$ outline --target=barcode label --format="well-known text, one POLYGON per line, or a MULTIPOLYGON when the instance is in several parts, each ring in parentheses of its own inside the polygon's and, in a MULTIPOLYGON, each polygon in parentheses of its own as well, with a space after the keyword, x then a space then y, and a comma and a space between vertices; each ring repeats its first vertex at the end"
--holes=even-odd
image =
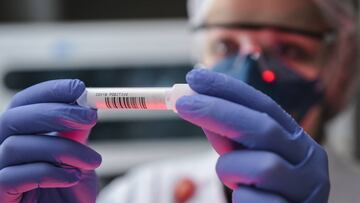
POLYGON ((108 109, 148 109, 146 103, 145 97, 105 97, 105 103, 108 109))

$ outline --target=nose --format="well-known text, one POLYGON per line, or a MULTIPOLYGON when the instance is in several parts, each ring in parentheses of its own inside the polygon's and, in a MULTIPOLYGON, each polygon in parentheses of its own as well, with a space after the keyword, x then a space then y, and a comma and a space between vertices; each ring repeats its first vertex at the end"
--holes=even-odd
POLYGON ((239 49, 239 54, 242 55, 251 55, 255 57, 258 57, 262 54, 263 50, 263 49, 259 42, 249 35, 244 35, 239 38, 239 44, 241 45, 239 49))
POLYGON ((264 82, 269 84, 274 82, 276 79, 276 75, 270 64, 264 59, 263 55, 265 54, 264 51, 264 46, 254 35, 248 34, 250 35, 245 35, 241 37, 239 42, 241 45, 239 49, 239 55, 242 56, 248 56, 252 59, 251 60, 257 63, 257 67, 261 73, 261 77, 264 82))

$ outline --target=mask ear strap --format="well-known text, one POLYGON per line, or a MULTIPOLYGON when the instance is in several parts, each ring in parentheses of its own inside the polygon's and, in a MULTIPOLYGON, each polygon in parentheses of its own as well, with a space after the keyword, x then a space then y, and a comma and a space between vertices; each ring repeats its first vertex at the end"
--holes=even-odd
POLYGON ((315 106, 315 104, 318 104, 322 102, 320 101, 322 101, 324 97, 323 93, 319 93, 316 97, 312 102, 308 102, 308 104, 303 105, 301 109, 300 107, 298 118, 294 118, 299 121, 300 124, 304 119, 306 115, 311 109, 311 108, 315 106))

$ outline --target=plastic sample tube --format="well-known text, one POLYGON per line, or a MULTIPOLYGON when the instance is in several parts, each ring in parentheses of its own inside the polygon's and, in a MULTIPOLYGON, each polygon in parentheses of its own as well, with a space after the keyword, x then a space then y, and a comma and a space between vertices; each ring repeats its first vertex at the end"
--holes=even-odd
POLYGON ((81 96, 77 99, 77 103, 81 106, 86 107, 97 109, 122 109, 145 110, 172 110, 176 112, 175 106, 177 99, 183 96, 188 96, 196 94, 187 84, 176 84, 172 87, 166 88, 87 88, 81 96))

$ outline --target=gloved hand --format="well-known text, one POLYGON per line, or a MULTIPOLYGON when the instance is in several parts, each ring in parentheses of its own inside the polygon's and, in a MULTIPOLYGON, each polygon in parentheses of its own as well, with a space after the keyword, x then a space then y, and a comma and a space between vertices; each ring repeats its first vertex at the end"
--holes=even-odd
POLYGON ((240 81, 223 74, 213 72, 203 69, 196 69, 187 74, 187 81, 193 90, 199 93, 199 95, 182 97, 177 102, 177 109, 180 116, 184 119, 203 128, 208 139, 220 156, 216 168, 217 173, 221 181, 227 186, 233 190, 233 203, 257 203, 261 202, 272 203, 285 203, 289 202, 306 203, 327 203, 330 185, 328 171, 327 154, 286 112, 269 97, 240 81))
POLYGON ((74 103, 84 90, 85 86, 80 80, 57 80, 38 84, 22 91, 15 95, 9 107, 3 114, 0 120, 0 203, 31 203, 35 202, 44 203, 88 203, 95 202, 98 189, 97 178, 93 170, 101 164, 101 156, 85 145, 90 130, 97 121, 97 111, 81 107, 74 103))

